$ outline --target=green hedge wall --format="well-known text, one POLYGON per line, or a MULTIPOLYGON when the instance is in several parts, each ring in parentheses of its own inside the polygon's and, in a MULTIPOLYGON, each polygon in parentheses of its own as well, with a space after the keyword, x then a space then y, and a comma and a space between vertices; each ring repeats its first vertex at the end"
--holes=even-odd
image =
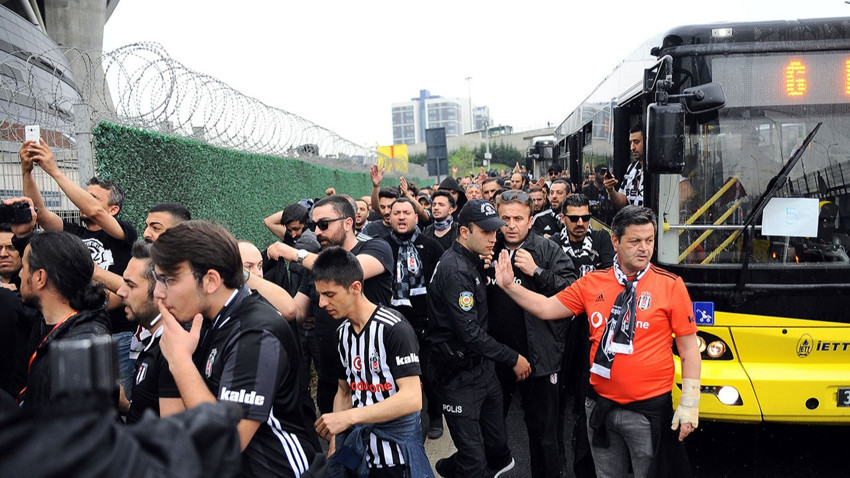
MULTIPOLYGON (((141 236, 147 211, 154 204, 170 201, 181 202, 191 211, 193 218, 211 220, 229 229, 236 237, 250 240, 262 249, 276 239, 263 225, 262 219, 287 205, 306 197, 322 197, 327 187, 334 187, 339 192, 357 197, 371 193, 369 174, 336 170, 292 159, 240 152, 214 147, 198 141, 102 122, 93 130, 96 153, 96 170, 99 177, 116 181, 124 188, 126 197, 121 217, 135 226, 141 236)), ((387 178, 385 184, 397 185, 397 179, 387 178)))

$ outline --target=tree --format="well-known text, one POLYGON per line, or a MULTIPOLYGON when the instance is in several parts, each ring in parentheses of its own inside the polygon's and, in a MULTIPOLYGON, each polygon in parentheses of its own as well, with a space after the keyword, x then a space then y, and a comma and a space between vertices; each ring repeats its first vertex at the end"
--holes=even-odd
POLYGON ((474 166, 474 162, 476 158, 472 151, 465 146, 460 146, 462 147, 450 153, 448 161, 450 171, 455 165, 458 169, 458 175, 464 175, 473 170, 474 166))
MULTIPOLYGON (((509 165, 511 168, 518 162, 523 165, 525 158, 525 153, 512 146, 501 141, 497 143, 491 142, 490 147, 490 152, 492 156, 490 168, 493 168, 493 164, 498 163, 509 165)), ((487 145, 481 144, 472 151, 478 164, 483 160, 487 145)))
POLYGON ((422 165, 424 166, 427 165, 427 155, 424 153, 419 153, 421 154, 417 154, 409 155, 408 159, 409 163, 413 164, 422 165))

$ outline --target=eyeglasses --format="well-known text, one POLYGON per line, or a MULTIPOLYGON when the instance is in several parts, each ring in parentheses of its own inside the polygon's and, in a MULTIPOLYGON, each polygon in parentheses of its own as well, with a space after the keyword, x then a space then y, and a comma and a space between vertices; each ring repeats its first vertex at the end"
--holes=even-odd
MULTIPOLYGON (((161 275, 156 272, 154 268, 151 268, 151 272, 155 281, 162 285, 166 290, 177 282, 179 274, 173 276, 161 275)), ((193 270, 192 275, 199 279, 200 277, 197 276, 193 270)))
POLYGON ((527 193, 521 192, 514 190, 506 191, 501 194, 499 198, 503 201, 507 201, 518 200, 524 202, 529 201, 530 197, 527 193))
POLYGON ((339 217, 332 219, 321 219, 317 221, 308 221, 307 226, 310 230, 314 230, 317 228, 322 231, 328 230, 330 223, 346 219, 346 217, 339 217))
POLYGON ((591 214, 588 214, 584 215, 564 215, 569 221, 574 223, 579 221, 580 220, 584 221, 582 222, 587 222, 591 219, 592 215, 591 214))

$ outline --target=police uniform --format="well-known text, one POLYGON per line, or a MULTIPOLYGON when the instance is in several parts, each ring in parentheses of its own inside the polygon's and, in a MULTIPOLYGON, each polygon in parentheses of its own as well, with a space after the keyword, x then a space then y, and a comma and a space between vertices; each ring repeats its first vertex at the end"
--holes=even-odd
MULTIPOLYGON (((432 375, 436 383, 436 389, 454 443, 458 451, 451 457, 450 474, 461 477, 482 477, 487 468, 500 469, 513 461, 507 443, 501 390, 494 369, 494 361, 512 367, 517 363, 518 353, 493 339, 488 333, 488 311, 486 293, 486 280, 481 259, 457 241, 442 255, 428 289, 429 326, 426 341, 431 351, 432 375)), ((459 222, 481 222, 488 220, 487 230, 498 230, 498 223, 504 224, 498 217, 492 205, 483 200, 473 200, 466 205, 459 216, 459 222), (464 221, 468 214, 473 218, 468 221, 464 221)), ((437 471, 446 476, 438 461, 437 471)))

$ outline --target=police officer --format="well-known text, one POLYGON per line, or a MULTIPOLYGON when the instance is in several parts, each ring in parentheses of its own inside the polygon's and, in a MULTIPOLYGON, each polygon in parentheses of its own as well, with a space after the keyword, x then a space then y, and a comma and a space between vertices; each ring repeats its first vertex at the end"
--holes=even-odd
POLYGON ((497 476, 513 467, 514 462, 507 445, 502 394, 494 369, 494 362, 512 367, 517 380, 524 380, 532 372, 528 360, 510 348, 494 340, 488 333, 488 314, 483 256, 489 264, 496 238, 496 231, 505 224, 499 217, 493 205, 486 200, 476 199, 468 202, 458 215, 459 237, 452 247, 443 254, 428 289, 429 329, 426 341, 432 352, 431 366, 436 383, 436 389, 457 453, 436 463, 436 470, 441 476, 482 477, 489 471, 490 476, 497 476))

